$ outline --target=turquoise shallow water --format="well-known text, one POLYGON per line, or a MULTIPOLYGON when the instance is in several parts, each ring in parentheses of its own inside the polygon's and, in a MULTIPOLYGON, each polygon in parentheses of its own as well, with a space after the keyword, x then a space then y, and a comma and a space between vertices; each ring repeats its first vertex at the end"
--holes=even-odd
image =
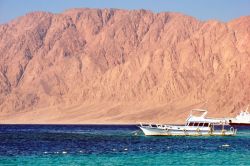
POLYGON ((57 126, 53 125, 2 125, 0 128, 0 165, 91 165, 250 165, 250 128, 239 128, 238 136, 230 137, 150 137, 144 136, 136 126, 101 125, 61 125, 57 126))

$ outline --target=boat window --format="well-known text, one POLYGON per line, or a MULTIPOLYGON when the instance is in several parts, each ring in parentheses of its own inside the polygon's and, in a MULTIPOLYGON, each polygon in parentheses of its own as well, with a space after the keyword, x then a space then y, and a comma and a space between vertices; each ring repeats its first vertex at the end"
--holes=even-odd
POLYGON ((154 124, 150 125, 153 127, 158 127, 154 124))
POLYGON ((208 127, 208 123, 204 123, 204 127, 208 127))
POLYGON ((194 123, 193 127, 194 126, 198 126, 199 123, 194 123))
POLYGON ((195 123, 191 122, 190 121, 189 126, 193 126, 193 124, 195 123))
POLYGON ((199 126, 203 126, 204 123, 199 123, 198 127, 199 126))

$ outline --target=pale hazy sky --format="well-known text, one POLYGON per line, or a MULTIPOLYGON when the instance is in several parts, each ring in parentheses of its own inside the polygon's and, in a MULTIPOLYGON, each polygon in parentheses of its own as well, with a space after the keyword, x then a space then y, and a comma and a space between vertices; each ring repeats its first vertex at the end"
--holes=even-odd
POLYGON ((74 8, 109 8, 132 9, 147 9, 156 12, 170 11, 179 12, 195 17, 201 20, 216 19, 222 21, 228 21, 238 17, 243 16, 250 15, 250 0, 81 0, 83 1, 77 0, 0 0, 0 23, 5 23, 19 16, 25 15, 26 13, 34 11, 47 11, 57 13, 62 12, 67 9, 74 8))

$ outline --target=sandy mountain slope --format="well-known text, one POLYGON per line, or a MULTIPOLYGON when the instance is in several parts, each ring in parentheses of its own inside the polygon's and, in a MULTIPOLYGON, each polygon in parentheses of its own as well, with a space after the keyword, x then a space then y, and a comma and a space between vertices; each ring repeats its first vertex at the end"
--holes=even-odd
POLYGON ((188 114, 190 109, 197 107, 209 109, 209 115, 220 117, 227 116, 234 116, 244 106, 250 102, 250 16, 241 17, 226 23, 215 21, 200 21, 192 17, 176 13, 154 13, 145 10, 89 9, 72 9, 59 14, 40 12, 30 13, 0 26, 0 123, 136 123, 141 121, 181 123, 188 114))

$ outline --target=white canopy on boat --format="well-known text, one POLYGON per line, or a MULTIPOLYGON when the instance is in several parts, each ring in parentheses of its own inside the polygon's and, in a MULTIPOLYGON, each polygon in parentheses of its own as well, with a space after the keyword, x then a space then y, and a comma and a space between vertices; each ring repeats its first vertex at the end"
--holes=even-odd
POLYGON ((191 111, 190 115, 187 119, 186 122, 189 123, 203 123, 218 124, 225 124, 227 122, 226 119, 222 118, 208 118, 204 117, 207 115, 207 110, 199 109, 194 109, 192 110, 191 111), (195 115, 198 113, 200 115, 195 115))

